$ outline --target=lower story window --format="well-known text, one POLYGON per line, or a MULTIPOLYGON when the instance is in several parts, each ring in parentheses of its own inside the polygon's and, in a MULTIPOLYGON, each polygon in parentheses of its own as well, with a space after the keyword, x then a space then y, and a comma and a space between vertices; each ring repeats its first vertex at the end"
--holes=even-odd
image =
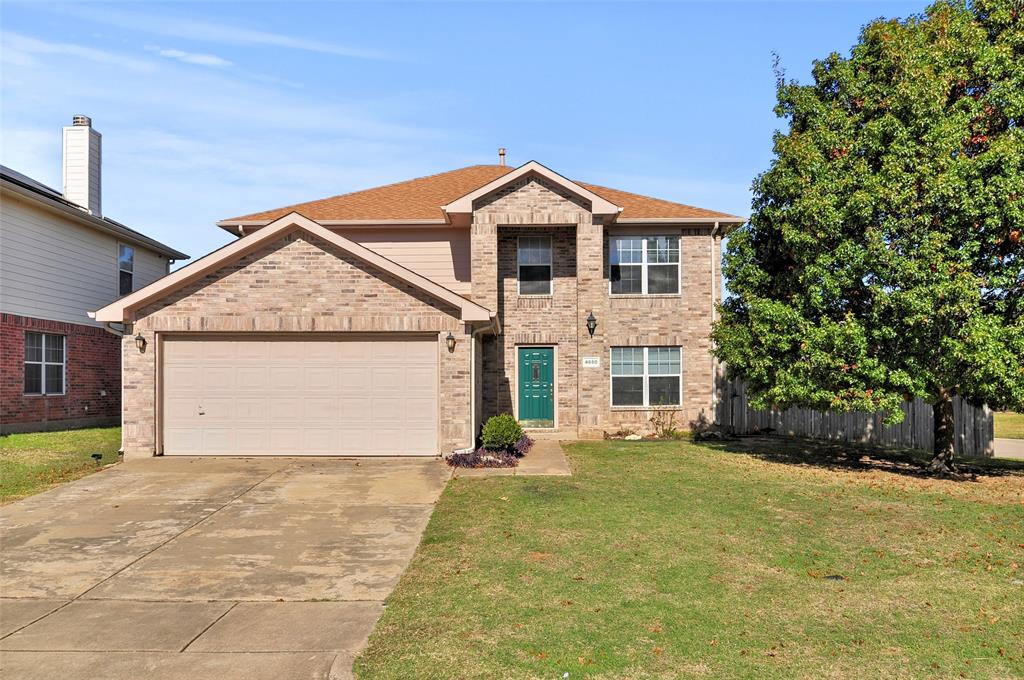
POLYGON ((679 406, 681 402, 681 349, 677 347, 612 347, 611 352, 611 406, 679 406))
POLYGON ((24 393, 36 395, 57 395, 64 394, 65 388, 66 337, 62 335, 33 332, 25 332, 24 371, 24 393))

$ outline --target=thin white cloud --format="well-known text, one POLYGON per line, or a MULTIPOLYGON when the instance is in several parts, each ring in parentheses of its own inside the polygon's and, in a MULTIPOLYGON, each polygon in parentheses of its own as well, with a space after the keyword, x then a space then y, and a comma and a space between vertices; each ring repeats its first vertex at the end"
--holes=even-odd
MULTIPOLYGON (((447 128, 424 125, 411 112, 425 100, 444 100, 425 92, 393 93, 386 102, 345 92, 305 92, 273 79, 246 73, 242 61, 230 53, 236 65, 224 68, 192 67, 173 57, 160 57, 155 50, 141 52, 147 71, 130 68, 131 60, 111 51, 108 40, 92 51, 27 38, 19 41, 17 55, 5 42, 0 54, 0 116, 3 120, 0 153, 4 163, 49 184, 59 186, 60 128, 74 112, 89 115, 104 137, 104 200, 109 215, 196 256, 222 244, 229 236, 212 225, 218 219, 438 171, 449 163, 437 150, 450 149, 460 137, 447 128)), ((146 42, 127 38, 119 44, 145 46, 146 42)), ((159 49, 185 47, 184 43, 159 44, 159 49)))
POLYGON ((269 46, 359 59, 380 60, 394 60, 396 56, 384 50, 354 47, 298 36, 294 36, 210 21, 126 11, 122 8, 113 11, 90 7, 62 7, 62 12, 109 25, 132 30, 182 39, 237 45, 269 46))
POLYGON ((3 44, 3 56, 5 61, 21 66, 25 66, 35 63, 35 57, 50 55, 66 56, 101 63, 121 66, 134 71, 149 71, 154 68, 151 63, 111 52, 71 43, 63 43, 46 41, 16 33, 5 31, 0 34, 0 40, 3 44))
POLYGON ((233 66, 233 62, 212 54, 188 52, 183 50, 170 48, 161 48, 157 46, 147 46, 146 49, 166 58, 177 60, 184 63, 195 65, 218 68, 223 68, 233 66))

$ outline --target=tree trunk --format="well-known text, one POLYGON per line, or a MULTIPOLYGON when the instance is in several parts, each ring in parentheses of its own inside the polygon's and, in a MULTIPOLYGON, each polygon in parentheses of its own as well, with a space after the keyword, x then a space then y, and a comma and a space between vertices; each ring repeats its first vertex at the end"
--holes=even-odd
POLYGON ((934 437, 933 456, 929 467, 933 472, 947 474, 955 474, 954 455, 954 411, 951 391, 945 389, 940 389, 933 407, 933 433, 934 437))

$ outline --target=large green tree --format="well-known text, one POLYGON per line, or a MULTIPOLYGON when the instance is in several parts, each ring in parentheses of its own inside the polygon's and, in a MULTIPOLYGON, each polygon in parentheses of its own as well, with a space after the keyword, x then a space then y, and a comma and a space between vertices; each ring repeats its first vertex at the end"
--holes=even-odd
POLYGON ((901 403, 919 395, 934 405, 934 470, 953 471, 953 395, 998 408, 1024 408, 1024 17, 1021 0, 941 1, 905 20, 878 20, 866 26, 848 57, 835 53, 813 64, 813 84, 801 85, 778 74, 776 113, 789 124, 775 136, 772 166, 755 180, 752 219, 729 238, 724 267, 732 295, 724 302, 714 332, 717 356, 726 362, 730 374, 747 380, 756 406, 764 408, 799 405, 824 410, 886 411, 891 423, 902 419, 901 403))

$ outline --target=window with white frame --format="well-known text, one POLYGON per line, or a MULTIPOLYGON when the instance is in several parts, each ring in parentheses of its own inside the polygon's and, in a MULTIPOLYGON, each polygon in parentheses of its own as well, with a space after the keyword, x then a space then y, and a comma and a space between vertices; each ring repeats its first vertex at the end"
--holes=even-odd
POLYGON ((611 406, 679 406, 681 402, 681 349, 677 347, 612 347, 611 352, 611 406))
POLYGON ((521 236, 518 240, 518 290, 520 295, 552 295, 552 244, 550 236, 521 236))
POLYGON ((134 276, 134 248, 119 243, 118 261, 119 277, 119 295, 123 296, 133 292, 134 286, 133 280, 134 276))
POLYGON ((680 290, 679 236, 615 236, 610 239, 609 249, 611 294, 616 295, 639 295, 678 294, 680 290))
POLYGON ((34 395, 57 395, 64 394, 65 388, 66 337, 62 335, 34 332, 25 332, 24 369, 24 393, 34 395))

